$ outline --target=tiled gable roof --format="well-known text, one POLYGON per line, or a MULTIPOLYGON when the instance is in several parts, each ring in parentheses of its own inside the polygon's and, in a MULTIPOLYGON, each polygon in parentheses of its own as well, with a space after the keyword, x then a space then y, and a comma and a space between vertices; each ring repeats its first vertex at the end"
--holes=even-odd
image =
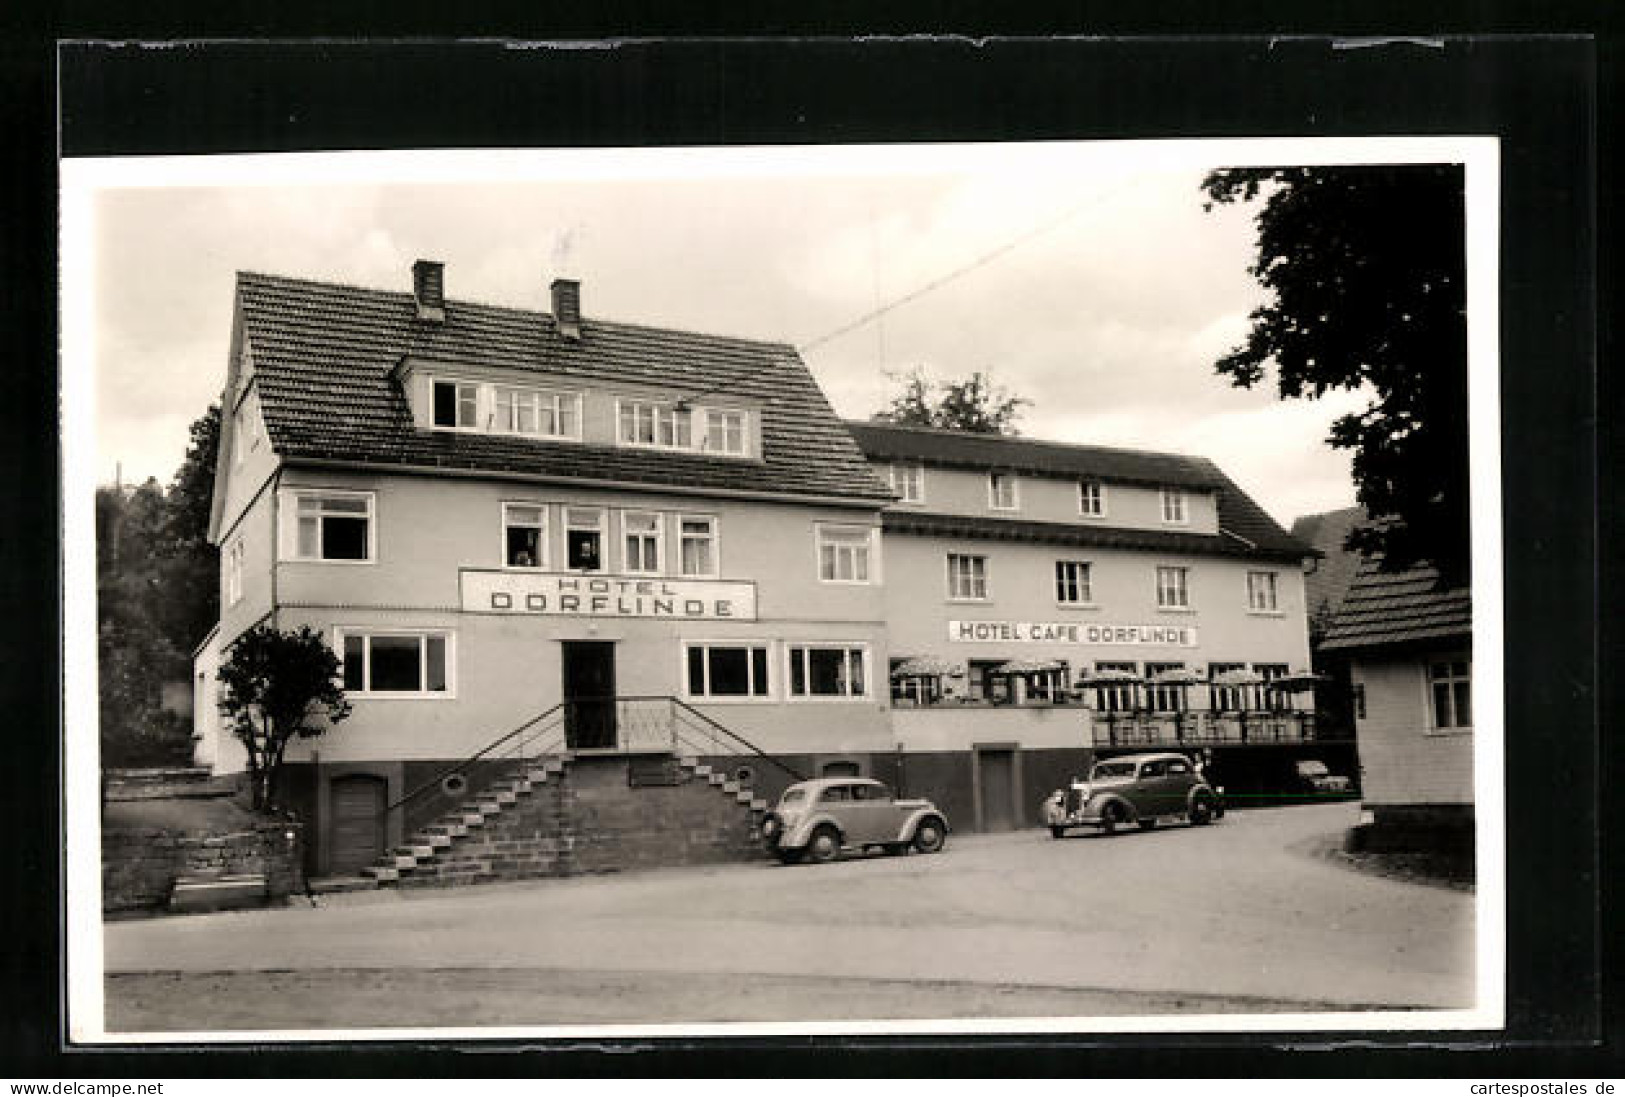
POLYGON ((1349 508, 1300 517, 1293 524, 1291 534, 1311 546, 1322 555, 1315 570, 1305 575, 1305 592, 1310 615, 1320 612, 1336 613, 1358 572, 1362 557, 1357 552, 1344 548, 1349 533, 1366 519, 1364 509, 1357 506, 1349 508))
MULTIPOLYGON (((1051 477, 1084 478, 1143 486, 1183 487, 1215 493, 1221 536, 1151 531, 1153 537, 1193 540, 1201 544, 1186 550, 1248 555, 1250 549, 1261 555, 1300 557, 1314 554, 1309 545, 1285 532, 1264 510, 1208 459, 1181 455, 1050 442, 1015 437, 902 426, 873 422, 847 421, 847 426, 866 455, 875 460, 907 460, 945 467, 991 469, 1051 477)), ((1019 525, 1046 526, 1054 523, 1015 523, 1019 525)))
POLYGON ((419 322, 411 293, 384 291, 252 273, 238 274, 238 314, 251 351, 268 436, 275 451, 286 458, 344 461, 387 467, 437 468, 810 497, 836 497, 873 506, 893 496, 871 470, 795 350, 788 345, 676 331, 585 318, 580 342, 562 338, 549 314, 453 300, 447 300, 445 322, 419 322), (389 371, 408 354, 438 361, 521 370, 554 382, 644 384, 671 391, 738 396, 762 407, 762 461, 754 461, 416 428, 405 396, 389 371))
POLYGON ((1470 639, 1472 611, 1470 590, 1463 588, 1438 590, 1438 573, 1426 565, 1388 574, 1380 570, 1380 558, 1374 557, 1362 560, 1359 571, 1321 647, 1323 651, 1350 650, 1448 640, 1470 639))

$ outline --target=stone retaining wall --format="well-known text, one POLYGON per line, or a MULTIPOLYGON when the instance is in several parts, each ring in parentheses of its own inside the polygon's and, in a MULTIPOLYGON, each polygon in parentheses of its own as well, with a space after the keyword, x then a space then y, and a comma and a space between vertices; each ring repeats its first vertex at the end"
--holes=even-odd
POLYGON ((213 834, 146 827, 104 828, 102 835, 102 883, 104 912, 165 909, 177 877, 195 875, 263 874, 267 881, 267 902, 278 902, 305 889, 300 856, 301 825, 297 822, 268 820, 241 832, 213 834))

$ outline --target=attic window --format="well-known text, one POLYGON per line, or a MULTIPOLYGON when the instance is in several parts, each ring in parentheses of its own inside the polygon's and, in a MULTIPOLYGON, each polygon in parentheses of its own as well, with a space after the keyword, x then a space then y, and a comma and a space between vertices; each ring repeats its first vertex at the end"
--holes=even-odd
POLYGON ((436 427, 459 429, 475 429, 478 424, 478 406, 479 384, 471 382, 436 380, 433 386, 433 422, 436 427))

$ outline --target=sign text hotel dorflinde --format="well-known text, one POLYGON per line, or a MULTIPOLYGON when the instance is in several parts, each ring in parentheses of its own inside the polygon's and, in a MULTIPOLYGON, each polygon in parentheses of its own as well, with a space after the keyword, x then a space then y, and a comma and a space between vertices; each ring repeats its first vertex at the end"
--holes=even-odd
POLYGON ((754 582, 630 577, 464 570, 461 574, 462 604, 464 611, 592 617, 754 621, 756 617, 756 590, 754 582))
POLYGON ((1080 623, 1072 622, 959 621, 948 621, 948 637, 951 642, 995 642, 1196 647, 1197 631, 1195 626, 1080 623))

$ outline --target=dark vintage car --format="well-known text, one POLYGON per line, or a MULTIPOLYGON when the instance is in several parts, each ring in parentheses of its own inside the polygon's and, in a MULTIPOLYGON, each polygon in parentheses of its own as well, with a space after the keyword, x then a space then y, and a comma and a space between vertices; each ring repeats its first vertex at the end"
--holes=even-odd
POLYGON ((870 779, 846 777, 803 781, 786 788, 774 809, 764 819, 760 830, 767 849, 785 863, 834 861, 844 850, 882 849, 891 853, 906 853, 910 848, 922 853, 936 853, 944 847, 949 828, 944 814, 927 799, 897 799, 886 785, 870 779))
POLYGON ((1185 821, 1201 827, 1224 814, 1223 796, 1206 782, 1191 760, 1182 754, 1168 752, 1122 756, 1096 763, 1086 781, 1074 781, 1068 789, 1055 792, 1043 805, 1043 815, 1053 837, 1062 838, 1070 828, 1090 827, 1109 835, 1132 823, 1148 831, 1160 822, 1185 821))

